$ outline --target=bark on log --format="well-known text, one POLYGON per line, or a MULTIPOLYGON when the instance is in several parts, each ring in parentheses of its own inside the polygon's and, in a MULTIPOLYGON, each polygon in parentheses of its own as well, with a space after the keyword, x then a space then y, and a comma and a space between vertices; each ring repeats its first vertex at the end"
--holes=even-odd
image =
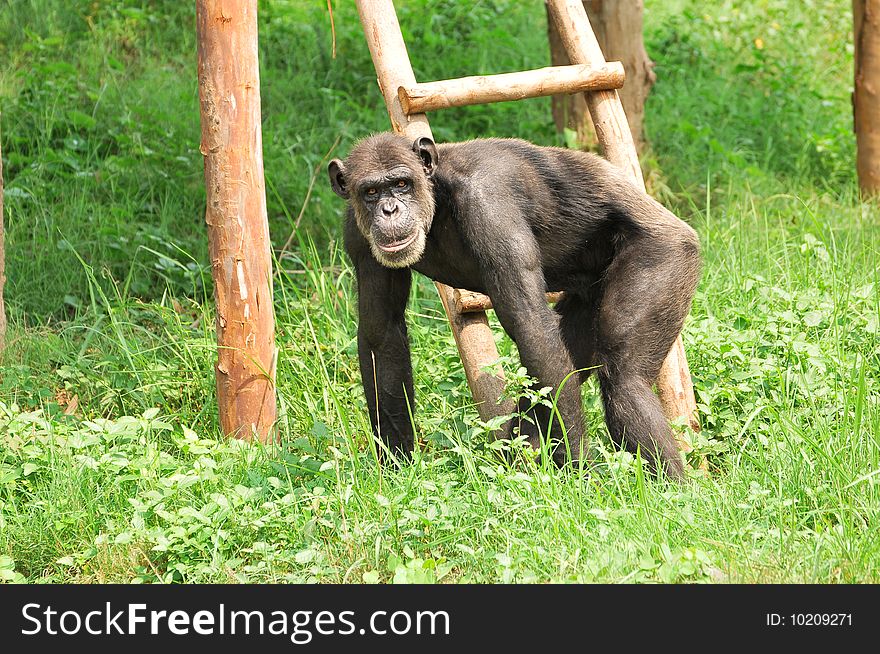
POLYGON ((602 67, 581 66, 563 66, 486 76, 475 76, 424 83, 398 89, 398 96, 405 114, 424 113, 440 109, 548 96, 556 94, 571 94, 594 90, 619 89, 624 83, 624 67, 617 62, 611 62, 602 67))
MULTIPOLYGON (((453 297, 456 310, 462 313, 466 313, 483 312, 493 308, 491 300, 488 296, 478 293, 463 289, 455 289, 453 297)), ((546 299, 548 303, 553 304, 557 303, 564 295, 560 292, 547 292, 546 299)))
POLYGON ((0 354, 5 349, 7 322, 5 308, 4 294, 6 278, 5 273, 5 228, 4 221, 3 182, 2 146, 0 146, 0 354))
MULTIPOLYGON (((585 94, 586 103, 593 118, 599 140, 609 161, 631 174, 640 187, 644 189, 644 183, 632 137, 616 91, 599 91, 585 94)), ((576 63, 597 65, 604 61, 600 47, 594 36, 581 0, 547 0, 549 17, 555 24, 570 61, 576 63)), ((700 429, 696 416, 696 404, 690 375, 680 334, 664 362, 657 380, 657 389, 665 414, 670 419, 685 417, 693 429, 700 429)), ((689 446, 681 441, 682 450, 688 451, 689 446)))
MULTIPOLYGON (((425 114, 406 115, 396 92, 401 87, 415 86, 416 82, 394 7, 391 0, 357 0, 358 9, 380 86, 394 131, 414 140, 424 136, 433 137, 425 114)), ((470 390, 481 418, 485 420, 513 412, 513 402, 497 403, 504 388, 504 380, 499 366, 495 365, 499 358, 492 331, 484 312, 465 314, 456 311, 453 288, 435 282, 456 341, 470 390)))
POLYGON ((206 219, 217 312, 218 361, 216 365, 217 399, 221 426, 225 434, 245 439, 275 440, 276 430, 274 314, 270 247, 263 172, 258 54, 257 0, 197 0, 198 68, 201 121, 201 151, 205 158, 205 176, 207 195, 206 219))
MULTIPOLYGON (((584 6, 605 59, 618 60, 624 65, 627 80, 619 94, 636 145, 640 150, 644 143, 643 124, 645 101, 656 79, 652 62, 645 51, 643 36, 643 0, 584 0, 584 6)), ((577 132, 578 142, 588 147, 598 142, 582 96, 556 96, 553 100, 553 117, 560 132, 566 127, 577 132)), ((570 62, 555 24, 548 14, 548 29, 552 65, 559 66, 570 62)))
POLYGON ((880 0, 853 0, 854 32, 854 90, 853 95, 854 127, 857 143, 857 169, 860 188, 864 196, 874 196, 880 192, 880 0))

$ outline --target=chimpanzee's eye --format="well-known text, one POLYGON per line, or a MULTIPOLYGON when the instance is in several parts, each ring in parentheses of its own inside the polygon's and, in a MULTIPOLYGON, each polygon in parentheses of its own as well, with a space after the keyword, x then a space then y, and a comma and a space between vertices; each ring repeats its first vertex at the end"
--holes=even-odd
POLYGON ((409 185, 408 184, 405 180, 402 179, 397 181, 396 186, 398 188, 404 188, 409 185))
POLYGON ((370 188, 366 190, 366 195, 372 197, 376 195, 377 193, 377 189, 375 188, 370 188))

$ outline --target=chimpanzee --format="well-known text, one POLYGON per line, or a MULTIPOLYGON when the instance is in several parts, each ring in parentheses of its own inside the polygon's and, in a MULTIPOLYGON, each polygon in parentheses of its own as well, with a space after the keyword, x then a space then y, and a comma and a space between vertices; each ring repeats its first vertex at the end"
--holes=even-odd
POLYGON ((668 476, 679 479, 684 473, 683 460, 651 386, 689 311, 700 270, 699 242, 694 230, 634 185, 623 172, 596 154, 537 145, 521 140, 492 138, 437 145, 425 136, 412 143, 403 136, 383 132, 360 141, 344 162, 334 158, 328 168, 332 189, 348 202, 344 244, 356 271, 359 315, 358 342, 360 368, 373 430, 394 451, 408 453, 413 449, 413 381, 405 314, 413 269, 441 283, 488 294, 503 327, 514 341, 529 375, 558 394, 557 413, 539 403, 519 429, 533 443, 549 431, 551 439, 564 433, 558 421, 561 415, 569 445, 557 443, 553 457, 558 464, 585 456, 586 444, 579 383, 596 370, 611 438, 634 452, 637 447, 653 469, 663 468, 668 476), (544 298, 547 290, 564 291, 564 298, 551 310, 544 298), (561 384, 573 369, 582 372, 561 384))

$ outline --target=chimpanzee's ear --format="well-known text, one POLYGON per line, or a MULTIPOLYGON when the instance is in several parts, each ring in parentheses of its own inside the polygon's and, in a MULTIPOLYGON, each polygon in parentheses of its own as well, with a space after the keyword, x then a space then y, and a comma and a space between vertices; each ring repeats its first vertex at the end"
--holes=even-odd
POLYGON ((348 199, 349 193, 345 178, 345 167, 342 161, 338 159, 332 159, 328 166, 328 170, 331 186, 335 193, 344 199, 348 199))
POLYGON ((439 161, 435 143, 429 137, 419 137, 413 144, 413 151, 418 155, 422 162, 425 172, 428 177, 432 176, 439 161))

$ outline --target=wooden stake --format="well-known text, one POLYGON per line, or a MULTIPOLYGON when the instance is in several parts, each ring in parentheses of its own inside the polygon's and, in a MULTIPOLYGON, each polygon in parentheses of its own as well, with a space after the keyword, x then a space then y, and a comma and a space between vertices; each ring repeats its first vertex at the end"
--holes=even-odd
POLYGON ((559 66, 519 72, 485 76, 475 76, 425 83, 398 89, 398 96, 405 114, 423 113, 440 109, 548 96, 561 93, 568 94, 603 89, 617 89, 622 87, 624 82, 623 64, 612 62, 601 66, 559 66))
POLYGON ((257 0, 197 0, 198 68, 201 121, 201 151, 204 156, 207 197, 206 217, 217 312, 218 361, 216 367, 217 397, 221 427, 225 434, 245 439, 275 440, 276 431, 274 314, 270 247, 263 172, 258 54, 257 0))
POLYGON ((5 309, 4 292, 6 279, 5 272, 5 238, 4 215, 3 192, 3 176, 2 153, 2 147, 0 147, 0 354, 5 349, 7 322, 5 309))
MULTIPOLYGON (((616 90, 586 93, 585 98, 595 126, 597 135, 607 159, 630 174, 640 187, 644 189, 644 182, 632 135, 616 90)), ((554 22, 571 63, 599 66, 604 62, 604 57, 591 27, 581 0, 547 0, 548 12, 554 22)), ((692 383, 680 334, 663 364, 657 380, 658 393, 666 415, 670 419, 685 418, 694 430, 700 429, 696 416, 696 405, 692 383)), ((689 449, 683 443, 683 449, 689 449)))
POLYGON ((853 0, 854 30, 854 73, 855 79, 853 96, 854 120, 854 127, 857 143, 857 169, 860 188, 865 196, 877 195, 880 190, 880 125, 877 120, 880 116, 880 0, 853 0))

